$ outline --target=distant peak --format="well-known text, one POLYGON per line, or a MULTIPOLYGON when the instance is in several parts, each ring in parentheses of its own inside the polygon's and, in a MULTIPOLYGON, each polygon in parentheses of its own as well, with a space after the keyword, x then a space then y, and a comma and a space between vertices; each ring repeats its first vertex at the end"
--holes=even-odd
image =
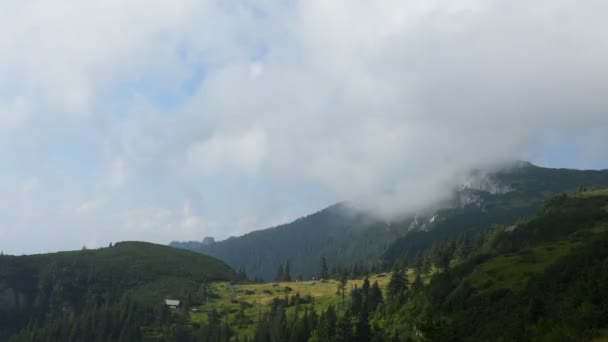
POLYGON ((530 162, 522 160, 518 160, 513 163, 514 168, 515 167, 520 168, 534 168, 539 166, 533 164, 530 162))

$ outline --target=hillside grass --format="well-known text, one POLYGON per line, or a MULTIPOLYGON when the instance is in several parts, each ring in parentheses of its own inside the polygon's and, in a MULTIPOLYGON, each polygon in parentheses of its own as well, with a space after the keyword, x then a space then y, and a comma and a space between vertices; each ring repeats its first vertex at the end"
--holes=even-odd
POLYGON ((499 255, 485 262, 475 269, 470 277, 471 282, 474 287, 483 291, 487 291, 501 289, 507 289, 515 291, 520 290, 524 287, 531 276, 542 272, 560 258, 569 254, 572 250, 580 245, 579 243, 570 241, 558 241, 543 244, 533 248, 526 249, 516 254, 506 255, 499 255))
MULTIPOLYGON (((342 307, 342 297, 337 295, 339 281, 333 280, 317 280, 282 282, 241 284, 234 284, 227 282, 210 283, 211 290, 215 297, 208 302, 194 308, 190 313, 190 323, 207 323, 208 315, 211 310, 215 310, 242 334, 252 336, 255 326, 260 316, 269 311, 273 299, 289 297, 298 294, 302 297, 311 296, 314 300, 314 304, 301 304, 298 309, 302 311, 305 309, 314 310, 319 313, 325 310, 331 305, 341 311, 342 307), (238 324, 238 314, 242 307, 246 318, 244 323, 238 324)), ((369 280, 371 284, 377 281, 380 288, 384 289, 390 280, 390 273, 370 275, 369 280)), ((346 298, 346 304, 350 301, 348 293, 353 286, 361 287, 364 279, 348 280, 346 287, 347 291, 346 298)), ((286 314, 291 315, 295 313, 295 307, 290 307, 286 314)), ((407 275, 412 282, 415 278, 411 270, 407 275)))
POLYGON ((603 188, 601 189, 596 189, 578 192, 573 196, 581 198, 600 197, 608 197, 608 188, 603 188))
MULTIPOLYGON (((470 275, 469 279, 474 287, 482 291, 491 291, 505 289, 516 291, 523 290, 531 276, 542 273, 561 258, 568 256, 574 250, 582 246, 584 242, 594 238, 594 236, 608 232, 608 223, 600 221, 585 228, 580 227, 569 234, 564 235, 553 241, 547 241, 510 253, 505 253, 494 256, 477 266, 470 275)), ((608 189, 595 189, 579 192, 570 196, 573 198, 585 200, 604 198, 608 197, 608 189)), ((552 222, 550 228, 560 222, 552 222)), ((608 206, 603 206, 604 210, 608 211, 608 206)), ((573 225, 577 222, 571 222, 566 225, 573 225)))

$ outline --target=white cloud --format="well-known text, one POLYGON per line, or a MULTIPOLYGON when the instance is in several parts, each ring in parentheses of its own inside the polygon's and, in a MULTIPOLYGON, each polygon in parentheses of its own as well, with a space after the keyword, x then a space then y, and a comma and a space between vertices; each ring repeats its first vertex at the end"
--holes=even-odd
POLYGON ((207 170, 220 170, 225 167, 241 169, 252 172, 258 169, 264 160, 267 148, 265 132, 259 128, 255 128, 239 135, 221 136, 214 136, 201 142, 196 142, 189 147, 187 154, 188 159, 191 164, 200 169, 207 170))
MULTIPOLYGON (((8 140, 11 158, 3 156, 13 175, 32 167, 32 159, 55 157, 50 179, 61 179, 66 185, 55 205, 48 194, 36 203, 48 213, 66 203, 85 203, 86 199, 102 198, 105 202, 88 221, 78 217, 70 226, 98 226, 103 240, 103 225, 119 227, 111 237, 130 236, 131 227, 144 236, 186 238, 205 228, 217 232, 231 226, 226 218, 213 217, 203 208, 184 214, 179 207, 182 201, 197 202, 196 196, 170 193, 169 188, 191 189, 204 180, 236 170, 248 176, 280 181, 304 180, 332 192, 336 199, 366 199, 392 212, 421 206, 440 197, 469 167, 494 164, 528 155, 548 136, 572 135, 583 151, 582 165, 602 157, 608 143, 603 137, 608 129, 608 41, 603 37, 608 29, 604 16, 608 3, 594 2, 582 6, 575 0, 506 1, 444 0, 334 1, 314 0, 286 2, 269 0, 229 2, 212 0, 145 1, 141 0, 55 1, 29 0, 0 3, 0 132, 20 132, 19 139, 8 140), (75 155, 88 157, 97 173, 82 169, 83 179, 73 180, 60 169, 79 166, 75 155), (66 147, 91 151, 69 154, 66 147)), ((234 208, 233 219, 235 229, 245 232, 272 212, 253 214, 234 208)), ((35 222, 15 219, 29 233, 36 231, 35 222)), ((61 228, 63 221, 48 216, 49 225, 61 228)), ((264 201, 256 194, 250 194, 253 201, 264 201)), ((1 173, 7 183, 14 179, 1 173)), ((26 217, 26 211, 12 215, 26 217)))

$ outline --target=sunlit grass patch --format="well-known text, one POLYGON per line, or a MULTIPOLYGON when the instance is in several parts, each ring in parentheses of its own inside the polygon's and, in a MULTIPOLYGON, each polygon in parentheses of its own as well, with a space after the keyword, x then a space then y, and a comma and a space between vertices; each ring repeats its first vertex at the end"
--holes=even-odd
POLYGON ((519 290, 523 288, 531 275, 540 273, 561 257, 570 253, 574 247, 578 246, 578 243, 567 241, 559 241, 543 244, 537 247, 524 250, 516 254, 497 256, 480 265, 471 275, 472 285, 479 289, 486 290, 506 289, 515 290, 519 290))
POLYGON ((599 189, 584 191, 579 192, 574 195, 577 197, 586 198, 593 197, 608 196, 608 188, 603 188, 605 189, 599 189))
MULTIPOLYGON (((270 304, 274 298, 290 298, 298 293, 302 297, 311 296, 314 300, 314 304, 301 304, 299 310, 313 309, 320 313, 325 310, 331 305, 339 310, 343 309, 341 296, 336 295, 339 282, 335 280, 310 280, 303 281, 239 284, 232 284, 228 282, 210 283, 211 290, 214 294, 213 298, 190 313, 190 322, 195 323, 207 323, 208 315, 214 309, 221 317, 237 329, 240 334, 252 336, 256 323, 262 315, 270 310, 270 304), (236 324, 237 318, 241 309, 244 314, 246 323, 240 325, 236 324)), ((369 276, 370 285, 377 281, 380 287, 384 289, 390 280, 390 273, 369 276)), ((346 287, 348 291, 355 286, 361 287, 364 279, 348 280, 346 287)), ((415 274, 409 270, 408 277, 412 282, 415 278, 415 274)), ((294 314, 296 307, 288 307, 287 314, 294 314)))

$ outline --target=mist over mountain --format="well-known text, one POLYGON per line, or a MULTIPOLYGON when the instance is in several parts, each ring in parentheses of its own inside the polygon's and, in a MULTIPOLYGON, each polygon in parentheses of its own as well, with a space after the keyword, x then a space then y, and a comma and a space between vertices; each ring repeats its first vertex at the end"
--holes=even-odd
POLYGON ((206 245, 199 242, 172 242, 171 246, 184 248, 218 257, 237 269, 245 269, 249 276, 269 280, 275 278, 278 266, 289 262, 294 275, 301 275, 307 278, 318 276, 319 262, 324 256, 332 266, 351 266, 356 263, 364 264, 368 267, 384 262, 391 262, 403 256, 413 257, 417 252, 431 247, 433 243, 456 237, 464 232, 475 232, 489 229, 498 224, 512 224, 537 212, 542 206, 546 198, 555 194, 575 192, 580 186, 597 186, 608 185, 608 170, 594 171, 543 168, 524 162, 518 162, 499 170, 476 170, 469 173, 464 182, 452 189, 451 196, 422 210, 417 211, 403 208, 403 215, 389 220, 371 211, 354 206, 355 201, 335 205, 287 224, 206 245))

